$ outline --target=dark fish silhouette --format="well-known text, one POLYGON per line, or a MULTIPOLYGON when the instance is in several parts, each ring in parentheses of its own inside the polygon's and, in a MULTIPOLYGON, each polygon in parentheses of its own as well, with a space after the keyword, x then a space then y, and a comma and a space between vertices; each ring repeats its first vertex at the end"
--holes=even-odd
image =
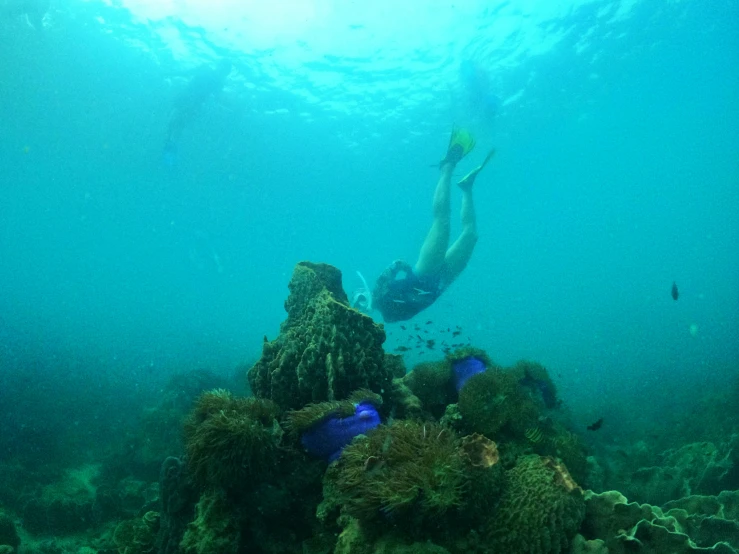
POLYGON ((671 295, 673 299, 673 300, 677 301, 679 297, 679 291, 677 286, 675 282, 673 282, 671 290, 671 295))
POLYGON ((591 431, 595 431, 599 430, 602 426, 603 422, 603 418, 601 418, 592 424, 587 426, 587 430, 591 431))

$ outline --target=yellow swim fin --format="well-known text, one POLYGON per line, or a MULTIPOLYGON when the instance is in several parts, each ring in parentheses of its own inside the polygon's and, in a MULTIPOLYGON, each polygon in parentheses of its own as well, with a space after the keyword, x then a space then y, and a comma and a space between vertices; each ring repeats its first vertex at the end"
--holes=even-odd
POLYGON ((472 151, 475 145, 475 139, 467 129, 454 127, 451 135, 446 157, 442 160, 442 164, 448 163, 455 164, 462 160, 468 153, 472 151))

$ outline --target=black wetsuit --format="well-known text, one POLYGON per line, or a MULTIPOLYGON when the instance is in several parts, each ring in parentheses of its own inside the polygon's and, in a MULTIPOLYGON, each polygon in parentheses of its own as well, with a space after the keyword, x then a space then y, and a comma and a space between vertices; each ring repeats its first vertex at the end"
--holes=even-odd
POLYGON ((445 281, 442 275, 430 277, 420 277, 413 272, 413 268, 407 263, 400 261, 394 261, 381 275, 378 279, 373 292, 373 304, 382 314, 385 321, 389 323, 399 321, 408 320, 434 303, 446 287, 445 281))

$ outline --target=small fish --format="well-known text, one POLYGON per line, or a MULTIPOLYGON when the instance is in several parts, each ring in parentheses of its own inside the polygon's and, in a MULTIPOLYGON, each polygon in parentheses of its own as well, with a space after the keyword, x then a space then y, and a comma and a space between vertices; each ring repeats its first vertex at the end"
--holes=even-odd
POLYGON ((461 331, 454 331, 453 333, 452 331, 452 336, 455 337, 459 336, 461 333, 461 331))
POLYGON ((428 291, 427 291, 417 288, 414 287, 413 289, 419 296, 426 295, 430 294, 432 292, 428 291))
POLYGON ((405 325, 401 325, 400 327, 402 330, 406 330, 406 326, 405 325))
POLYGON ((600 429, 603 423, 603 418, 600 418, 595 422, 590 425, 587 426, 587 430, 592 431, 596 431, 600 429))
POLYGON ((539 443, 543 437, 543 433, 540 428, 534 427, 526 430, 524 434, 527 439, 534 443, 539 443))
POLYGON ((419 341, 423 342, 424 340, 420 335, 416 335, 416 336, 418 340, 419 341))
POLYGON ((671 290, 671 295, 673 299, 673 300, 677 301, 679 297, 679 291, 676 282, 673 282, 671 290))
POLYGON ((431 339, 430 339, 426 341, 426 344, 427 348, 432 349, 434 349, 435 345, 435 340, 431 339))
POLYGON ((396 352, 406 352, 412 349, 410 348, 402 345, 397 347, 393 350, 396 352))
POLYGON ((403 301, 405 300, 393 299, 393 302, 396 303, 400 304, 404 304, 407 302, 403 301))
POLYGON ((433 323, 431 320, 427 320, 429 321, 426 321, 425 325, 429 325, 433 323))

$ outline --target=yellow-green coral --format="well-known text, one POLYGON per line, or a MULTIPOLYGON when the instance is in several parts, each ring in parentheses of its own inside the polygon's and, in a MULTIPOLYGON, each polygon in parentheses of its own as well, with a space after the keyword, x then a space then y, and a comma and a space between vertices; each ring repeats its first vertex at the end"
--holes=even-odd
POLYGON ((538 426, 539 407, 524 390, 513 373, 501 369, 491 368, 486 371, 472 376, 460 391, 458 401, 459 411, 462 417, 464 428, 471 432, 481 433, 493 439, 497 439, 500 432, 505 431, 514 436, 524 438, 526 432, 538 426))
POLYGON ((563 464, 551 458, 529 455, 519 459, 517 465, 506 472, 505 488, 494 514, 484 525, 483 534, 487 546, 494 552, 525 552, 533 554, 557 554, 566 552, 584 517, 585 509, 582 491, 572 479, 563 464))
POLYGON ((487 368, 493 368, 496 366, 484 350, 471 346, 465 346, 456 349, 446 354, 446 359, 450 365, 451 364, 456 361, 461 361, 473 357, 482 361, 487 368))
POLYGON ((453 381, 452 365, 446 360, 435 362, 426 362, 418 364, 403 378, 403 382, 421 401, 423 408, 438 416, 443 414, 445 407, 455 399, 456 393, 453 381))
POLYGON ((463 503, 466 482, 464 461, 459 451, 459 441, 454 432, 437 424, 405 421, 397 421, 392 424, 380 426, 366 437, 361 437, 345 448, 335 469, 327 475, 327 479, 336 479, 332 486, 345 513, 362 520, 372 520, 379 517, 410 518, 417 522, 432 517, 439 516, 463 503))
POLYGON ((556 407, 558 401, 556 386, 550 377, 545 367, 539 363, 527 360, 519 360, 513 367, 508 370, 514 375, 520 384, 528 389, 530 393, 537 401, 541 401, 546 408, 551 409, 556 407))
POLYGON ((254 478, 262 476, 271 469, 276 459, 282 432, 276 418, 279 410, 275 404, 268 400, 249 398, 238 398, 223 390, 216 390, 202 394, 185 425, 185 440, 188 468, 195 481, 204 487, 238 488, 254 478))
POLYGON ((290 286, 291 294, 285 303, 289 318, 282 324, 280 335, 274 342, 264 342, 262 357, 249 371, 249 380, 253 393, 260 397, 272 399, 283 408, 300 408, 310 403, 343 400, 355 389, 366 388, 379 392, 390 389, 392 368, 385 368, 382 346, 386 335, 381 325, 375 324, 371 318, 350 307, 340 286, 341 273, 330 266, 309 264, 302 261, 295 269, 290 286))
POLYGON ((188 526, 180 543, 180 549, 185 554, 234 554, 238 552, 241 535, 240 526, 234 518, 234 510, 229 504, 224 493, 220 491, 210 491, 202 495, 196 507, 196 518, 188 526))
POLYGON ((159 512, 145 512, 144 516, 122 521, 116 527, 113 534, 113 539, 119 554, 148 554, 156 552, 156 538, 159 527, 159 512))

